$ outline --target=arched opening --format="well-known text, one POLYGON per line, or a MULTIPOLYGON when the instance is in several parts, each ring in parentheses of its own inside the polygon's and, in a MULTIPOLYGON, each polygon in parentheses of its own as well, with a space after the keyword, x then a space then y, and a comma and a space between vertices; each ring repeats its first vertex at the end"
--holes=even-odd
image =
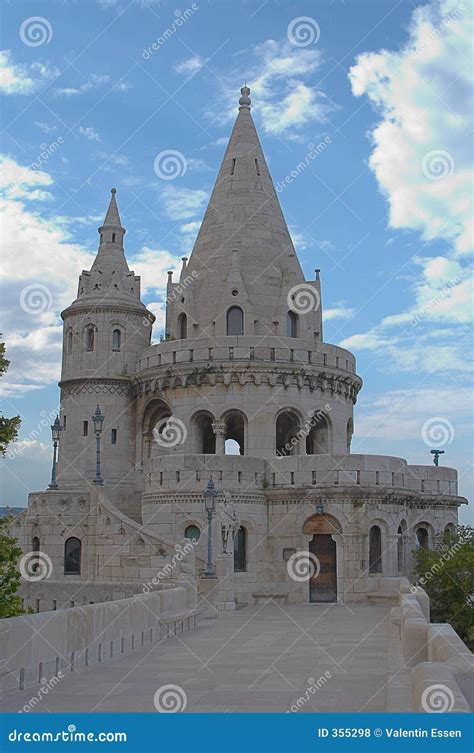
POLYGON ((227 312, 227 335, 235 335, 239 336, 244 334, 244 321, 243 312, 241 308, 237 306, 232 306, 227 312))
POLYGON ((185 313, 181 313, 178 318, 178 333, 177 335, 178 339, 187 339, 187 317, 185 313))
POLYGON ((67 351, 67 355, 68 355, 72 354, 73 346, 73 334, 70 330, 67 334, 67 341, 66 345, 67 351))
POLYGON ((347 454, 349 454, 351 449, 351 444, 353 432, 353 422, 352 418, 349 418, 347 423, 346 432, 346 434, 347 454))
POLYGON ((328 417, 320 411, 316 411, 311 418, 311 427, 306 437, 306 454, 310 455, 323 454, 327 454, 331 452, 330 433, 330 423, 328 417))
POLYGON ((416 538, 417 548, 424 549, 429 549, 429 536, 428 529, 422 525, 417 528, 416 533, 416 538))
POLYGON ((245 416, 239 411, 233 410, 224 415, 225 433, 225 454, 235 454, 244 455, 245 451, 244 443, 245 437, 245 416))
POLYGON ((185 538, 190 539, 194 544, 198 541, 201 535, 200 529, 197 525, 191 524, 186 527, 184 534, 185 538))
POLYGON ((152 399, 147 405, 144 412, 142 422, 142 458, 145 463, 152 456, 152 450, 159 453, 166 447, 166 442, 164 441, 166 437, 163 433, 166 426, 166 419, 170 418, 172 414, 172 410, 163 400, 157 399, 152 399))
POLYGON ((454 537, 456 533, 456 528, 454 524, 453 523, 449 523, 445 526, 444 531, 444 533, 448 535, 448 537, 454 537))
POLYGON ((199 454, 216 454, 216 436, 213 428, 214 418, 210 413, 203 411, 195 415, 194 419, 196 443, 195 444, 195 452, 199 454))
POLYGON ((369 537, 369 573, 382 573, 382 538, 380 526, 375 525, 370 528, 369 537))
POLYGON ((234 572, 245 572, 247 568, 247 532, 244 526, 240 526, 234 538, 234 572))
POLYGON ((318 513, 307 519, 303 527, 303 533, 312 537, 308 545, 309 555, 314 565, 309 582, 309 601, 316 603, 328 603, 337 601, 337 548, 335 536, 341 533, 342 529, 338 520, 330 514, 318 513))
POLYGON ((287 316, 287 336, 289 337, 296 338, 297 336, 298 322, 298 318, 296 313, 292 311, 288 311, 287 316))
MULTIPOLYGON (((32 552, 39 552, 40 550, 40 541, 39 539, 36 535, 32 540, 32 552)), ((36 557, 32 558, 32 572, 36 573, 39 567, 39 557, 36 557)))
POLYGON ((75 537, 71 537, 65 541, 64 558, 64 575, 73 574, 80 575, 81 567, 81 541, 75 537))
POLYGON ((282 412, 277 416, 276 423, 276 454, 280 456, 286 456, 298 454, 298 446, 301 438, 300 419, 297 413, 290 409, 282 412))
POLYGON ((112 335, 112 350, 115 351, 120 351, 121 349, 121 330, 119 329, 114 329, 112 335))
POLYGON ((85 347, 87 351, 94 351, 95 343, 95 329, 93 325, 86 327, 85 334, 85 347))

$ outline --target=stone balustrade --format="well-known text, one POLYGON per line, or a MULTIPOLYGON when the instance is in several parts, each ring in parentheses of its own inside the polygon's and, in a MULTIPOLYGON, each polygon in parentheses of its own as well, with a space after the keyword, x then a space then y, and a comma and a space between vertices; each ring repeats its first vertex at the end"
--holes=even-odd
POLYGON ((196 626, 197 610, 187 608, 186 588, 177 587, 138 595, 125 599, 4 619, 0 621, 0 654, 5 658, 1 671, 1 684, 3 691, 21 690, 26 687, 44 684, 49 678, 60 677, 68 672, 78 671, 102 662, 117 658, 141 647, 158 641, 170 635, 184 632, 196 626))

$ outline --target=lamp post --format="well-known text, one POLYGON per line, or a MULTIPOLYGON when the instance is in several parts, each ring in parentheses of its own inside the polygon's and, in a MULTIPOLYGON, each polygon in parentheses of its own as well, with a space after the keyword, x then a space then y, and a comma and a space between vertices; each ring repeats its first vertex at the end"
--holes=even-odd
POLYGON ((51 426, 52 437, 53 443, 53 458, 51 478, 51 482, 48 488, 51 489, 57 489, 58 485, 56 479, 57 451, 60 435, 62 428, 59 420, 59 416, 57 416, 54 422, 51 426))
POLYGON ((99 405, 97 405, 94 415, 92 417, 93 424, 96 437, 96 474, 93 483, 99 485, 103 485, 103 480, 101 476, 100 461, 100 441, 103 424, 105 417, 101 412, 99 405))
POLYGON ((217 492, 212 477, 208 482, 203 494, 204 494, 204 503, 208 521, 207 553, 207 561, 206 568, 204 572, 204 577, 213 578, 216 576, 215 569, 212 559, 212 520, 215 509, 215 503, 217 492))

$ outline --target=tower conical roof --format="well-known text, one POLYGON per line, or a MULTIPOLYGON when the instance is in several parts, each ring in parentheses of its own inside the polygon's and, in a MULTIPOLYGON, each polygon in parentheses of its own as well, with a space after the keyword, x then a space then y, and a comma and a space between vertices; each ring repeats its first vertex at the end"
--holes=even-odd
POLYGON ((104 222, 104 226, 113 226, 122 227, 117 205, 115 197, 116 193, 116 189, 112 187, 111 192, 111 197, 109 205, 104 222))
POLYGON ((278 199, 250 111, 250 89, 246 86, 241 89, 240 107, 206 212, 187 267, 187 275, 205 276, 206 285, 202 284, 196 278, 195 291, 196 318, 204 328, 221 313, 214 308, 222 299, 222 291, 227 286, 232 266, 233 251, 238 251, 240 272, 245 281, 254 316, 263 326, 265 332, 274 318, 273 304, 280 299, 283 280, 292 280, 294 285, 305 280, 278 199))

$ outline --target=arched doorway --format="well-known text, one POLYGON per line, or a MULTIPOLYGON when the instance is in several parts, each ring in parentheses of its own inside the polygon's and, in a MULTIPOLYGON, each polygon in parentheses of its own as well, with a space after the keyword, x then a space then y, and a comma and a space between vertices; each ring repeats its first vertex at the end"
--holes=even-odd
POLYGON ((313 574, 309 581, 309 602, 314 603, 329 603, 337 601, 337 548, 335 536, 341 533, 341 528, 337 519, 330 515, 324 514, 315 514, 304 523, 303 534, 313 534, 308 544, 309 552, 317 565, 313 574))

